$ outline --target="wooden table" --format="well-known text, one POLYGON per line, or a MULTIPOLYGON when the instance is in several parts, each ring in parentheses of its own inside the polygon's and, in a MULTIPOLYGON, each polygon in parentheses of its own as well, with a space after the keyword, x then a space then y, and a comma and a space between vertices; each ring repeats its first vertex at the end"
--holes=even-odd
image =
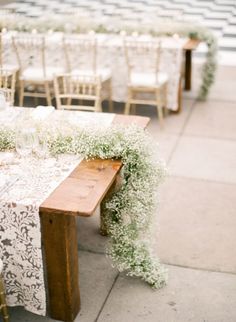
MULTIPOLYGON (((80 309, 79 273, 78 264, 77 234, 76 217, 81 216, 87 217, 93 215, 95 210, 115 181, 122 166, 122 162, 118 160, 98 160, 82 161, 75 169, 53 192, 40 206, 40 215, 42 231, 42 238, 45 255, 45 265, 47 277, 47 282, 49 298, 49 312, 51 317, 55 319, 69 322, 74 320, 80 309)), ((150 120, 148 117, 116 115, 112 124, 129 124, 134 122, 144 128, 146 127, 150 120)))

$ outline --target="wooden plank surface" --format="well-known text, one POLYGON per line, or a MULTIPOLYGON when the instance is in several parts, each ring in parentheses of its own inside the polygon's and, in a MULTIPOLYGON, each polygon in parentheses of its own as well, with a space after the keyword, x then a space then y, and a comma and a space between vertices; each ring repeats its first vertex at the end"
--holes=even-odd
POLYGON ((122 165, 121 161, 117 160, 103 160, 97 159, 95 160, 83 160, 75 169, 49 196, 41 205, 40 208, 41 212, 50 212, 59 214, 64 213, 68 215, 81 216, 91 216, 107 192, 114 181, 122 165))
MULTIPOLYGON (((113 183, 122 165, 121 161, 117 160, 102 160, 99 159, 95 160, 83 160, 76 168, 48 197, 41 205, 40 208, 41 213, 50 213, 64 214, 78 216, 91 216, 113 183)), ((118 115, 118 114, 114 116, 113 124, 129 124, 134 123, 144 128, 148 125, 150 118, 140 116, 118 115)))

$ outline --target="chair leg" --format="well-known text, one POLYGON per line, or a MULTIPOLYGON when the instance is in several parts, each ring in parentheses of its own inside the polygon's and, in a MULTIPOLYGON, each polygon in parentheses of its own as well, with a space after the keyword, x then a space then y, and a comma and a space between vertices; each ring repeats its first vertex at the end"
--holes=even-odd
POLYGON ((108 106, 109 110, 109 112, 113 112, 113 102, 111 98, 109 98, 108 106))
POLYGON ((10 83, 11 92, 10 97, 10 102, 11 106, 14 106, 15 96, 15 85, 16 87, 15 82, 16 84, 15 71, 11 78, 10 83))
POLYGON ((112 82, 110 79, 109 84, 109 90, 108 88, 109 92, 109 100, 108 105, 109 103, 108 108, 109 106, 109 112, 112 112, 113 111, 113 107, 112 94, 112 82))
POLYGON ((46 97, 47 103, 50 107, 52 105, 51 98, 50 90, 49 83, 47 82, 45 82, 45 87, 46 97))
POLYGON ((99 100, 98 98, 95 102, 95 112, 102 112, 102 107, 100 98, 99 100))
POLYGON ((136 111, 137 111, 136 107, 137 105, 136 104, 132 104, 131 107, 131 114, 136 115, 136 111))
POLYGON ((1 311, 3 318, 3 322, 9 322, 9 318, 8 311, 6 303, 4 288, 2 278, 0 275, 0 305, 1 311))
POLYGON ((128 100, 125 105, 125 109, 124 113, 125 115, 129 115, 130 113, 130 103, 128 100))
POLYGON ((132 95, 130 88, 129 90, 128 88, 128 94, 127 101, 125 105, 125 107, 124 114, 129 115, 130 113, 130 109, 131 101, 130 103, 132 95))
POLYGON ((164 124, 163 119, 163 112, 162 101, 160 96, 160 92, 158 91, 156 91, 156 95, 157 107, 157 111, 160 123, 160 126, 162 129, 164 124))
POLYGON ((66 105, 69 106, 71 105, 72 100, 69 96, 66 100, 66 105))
POLYGON ((164 84, 162 91, 162 98, 163 104, 164 116, 167 116, 167 111, 168 113, 167 106, 167 84, 168 83, 164 84))
POLYGON ((24 81, 22 80, 20 81, 19 96, 19 106, 21 107, 23 106, 24 92, 24 81))
POLYGON ((34 97, 34 103, 36 107, 38 104, 38 97, 34 97))

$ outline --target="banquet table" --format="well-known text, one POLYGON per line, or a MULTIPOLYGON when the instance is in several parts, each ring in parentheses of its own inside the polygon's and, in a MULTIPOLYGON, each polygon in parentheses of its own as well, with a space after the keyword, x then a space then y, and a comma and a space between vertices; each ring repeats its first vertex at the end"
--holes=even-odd
MULTIPOLYGON (((183 76, 185 82, 184 86, 185 90, 191 90, 192 53, 192 52, 198 45, 200 41, 186 38, 176 37, 157 37, 156 39, 161 40, 163 49, 162 58, 160 64, 160 71, 168 73, 169 81, 167 92, 167 109, 177 112, 181 110, 182 85, 181 82, 183 76), (172 61, 169 49, 174 49, 178 50, 176 60, 172 61), (182 67, 182 59, 184 55, 183 63, 182 67)), ((93 35, 83 34, 79 34, 80 37, 96 37, 97 43, 97 66, 101 69, 110 69, 112 76, 112 100, 119 102, 126 102, 127 98, 127 85, 128 75, 123 46, 123 39, 121 35, 109 34, 99 34, 93 35)), ((46 57, 45 59, 47 67, 54 67, 61 69, 67 70, 66 62, 62 42, 63 33, 57 32, 46 34, 46 57)), ((17 69, 18 64, 13 46, 12 47, 11 38, 14 32, 8 32, 2 35, 2 61, 4 66, 13 66, 17 69)), ((131 36, 135 39, 150 39, 150 35, 131 36)), ((29 52, 29 64, 33 63, 32 55, 29 52)), ((88 59, 86 53, 85 55, 85 63, 88 59)))
MULTIPOLYGON (((79 274, 78 263, 78 251, 77 246, 78 240, 76 224, 76 216, 88 217, 93 215, 95 210, 102 201, 104 197, 113 187, 118 177, 122 164, 120 160, 97 160, 84 160, 74 167, 72 172, 54 189, 40 205, 39 210, 43 248, 44 252, 44 263, 46 279, 45 281, 48 291, 49 315, 55 319, 65 321, 73 321, 78 313, 80 308, 79 274)), ((145 129, 149 121, 148 117, 134 116, 114 115, 112 122, 113 125, 122 124, 126 125, 134 123, 145 129)), ((96 120, 96 113, 91 113, 91 118, 96 120)), ((84 116, 83 112, 70 112, 79 115, 84 116)), ((97 114, 98 118, 102 114, 97 114)), ((63 112, 70 113, 69 111, 63 112)))

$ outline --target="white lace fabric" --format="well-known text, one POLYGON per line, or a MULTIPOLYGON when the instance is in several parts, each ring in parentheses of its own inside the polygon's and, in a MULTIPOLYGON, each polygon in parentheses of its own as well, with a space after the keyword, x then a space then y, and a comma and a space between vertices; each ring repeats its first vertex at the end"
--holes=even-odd
MULTIPOLYGON (((34 313, 42 315, 46 315, 46 303, 44 277, 43 262, 41 244, 41 235, 39 213, 39 208, 41 204, 49 195, 72 171, 77 166, 81 160, 81 156, 69 155, 62 155, 55 158, 40 159, 32 157, 22 159, 14 152, 0 152, 0 257, 4 262, 3 275, 7 297, 7 304, 10 306, 23 306, 28 310, 34 313)), ((67 118, 82 126, 90 124, 90 120, 95 123, 98 122, 101 126, 103 121, 105 126, 112 123, 114 115, 81 112, 57 111, 53 111, 47 115, 47 120, 55 122, 67 118)), ((12 108, 10 114, 9 111, 1 112, 1 118, 0 125, 17 122, 17 118, 28 109, 20 108, 12 108)), ((33 109, 30 110, 31 114, 33 114, 33 109)))
POLYGON ((56 187, 64 180, 80 161, 80 157, 71 156, 67 156, 66 167, 62 157, 57 160, 52 159, 44 160, 30 159, 26 160, 20 160, 15 164, 7 164, 1 167, 1 174, 6 176, 6 182, 13 180, 13 186, 0 193, 0 246, 1 244, 0 257, 3 259, 4 265, 3 273, 7 296, 7 305, 12 306, 19 305, 34 313, 45 315, 46 311, 45 288, 44 281, 43 264, 41 248, 41 238, 39 214, 39 206, 56 187))

